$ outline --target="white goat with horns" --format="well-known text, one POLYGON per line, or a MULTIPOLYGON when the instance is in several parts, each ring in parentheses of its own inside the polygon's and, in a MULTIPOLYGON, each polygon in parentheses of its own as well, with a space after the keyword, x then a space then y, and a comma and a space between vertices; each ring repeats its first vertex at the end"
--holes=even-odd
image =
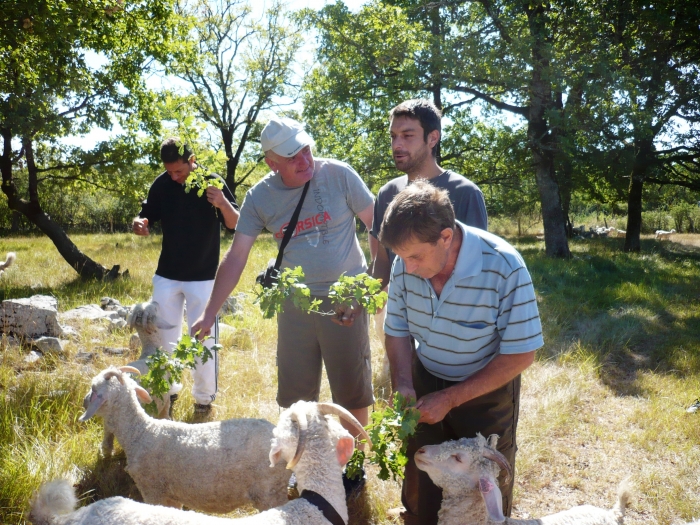
MULTIPOLYGON (((283 412, 275 429, 269 456, 271 467, 283 459, 296 475, 301 497, 276 508, 248 517, 234 520, 141 503, 119 497, 108 498, 74 511, 77 502, 72 487, 65 479, 44 484, 32 500, 29 518, 34 525, 326 525, 346 525, 348 520, 345 491, 342 482, 342 469, 354 451, 354 438, 329 414, 335 414, 349 423, 370 443, 369 437, 360 424, 347 410, 337 405, 299 401, 283 412)), ((242 484, 249 483, 251 479, 227 479, 225 474, 219 481, 242 484)))
POLYGON ((618 491, 618 500, 612 510, 588 505, 579 506, 551 515, 536 519, 522 520, 503 517, 502 498, 497 479, 500 470, 505 469, 508 478, 512 477, 512 470, 506 458, 496 448, 498 436, 492 434, 487 441, 481 434, 474 438, 463 438, 457 441, 448 441, 438 445, 425 446, 418 450, 414 456, 417 467, 425 471, 436 485, 443 489, 443 498, 438 525, 490 525, 503 522, 509 525, 622 525, 624 512, 629 495, 628 485, 624 480, 618 491))

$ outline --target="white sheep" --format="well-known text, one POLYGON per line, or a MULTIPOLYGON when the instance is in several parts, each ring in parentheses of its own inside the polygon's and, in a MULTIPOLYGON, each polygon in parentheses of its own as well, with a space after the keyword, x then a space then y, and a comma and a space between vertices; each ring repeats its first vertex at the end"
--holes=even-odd
MULTIPOLYGON (((287 484, 290 475, 282 466, 272 469, 266 468, 270 440, 274 426, 264 419, 234 419, 198 424, 190 424, 152 418, 146 414, 138 398, 145 403, 150 402, 150 395, 125 372, 139 373, 136 369, 129 367, 114 368, 110 367, 96 376, 84 401, 85 412, 79 419, 84 422, 95 415, 103 418, 106 436, 116 436, 126 455, 127 469, 147 503, 177 507, 185 506, 207 512, 224 513, 249 503, 261 511, 282 504, 287 498, 287 484)), ((103 451, 114 443, 103 443, 103 451)))
MULTIPOLYGON (((119 497, 105 499, 74 511, 77 501, 69 482, 61 480, 44 484, 32 500, 29 517, 34 525, 261 525, 326 525, 330 522, 334 525, 347 524, 348 516, 342 478, 342 468, 354 451, 354 438, 337 422, 327 414, 334 413, 349 422, 369 441, 369 437, 356 419, 344 409, 335 405, 299 401, 283 412, 275 429, 269 456, 271 467, 283 459, 295 473, 301 497, 276 508, 248 517, 233 520, 165 507, 150 505, 119 497)), ((222 478, 221 483, 244 482, 246 480, 228 480, 222 478)))
POLYGON ((508 477, 512 476, 512 469, 507 460, 496 448, 498 436, 492 435, 488 440, 478 434, 476 438, 463 438, 457 441, 448 441, 438 445, 425 446, 418 450, 414 456, 417 467, 427 473, 435 484, 443 489, 443 498, 438 525, 490 525, 496 523, 505 523, 509 525, 622 525, 624 513, 629 495, 628 483, 623 482, 618 491, 618 500, 612 510, 603 509, 589 505, 578 506, 568 510, 537 519, 521 520, 504 517, 502 509, 502 498, 497 479, 500 470, 504 469, 508 477))
POLYGON ((0 264, 0 277, 3 274, 5 269, 6 269, 13 264, 16 258, 16 254, 14 252, 10 252, 8 253, 7 253, 5 262, 1 263, 0 264))
POLYGON ((624 230, 617 229, 613 229, 608 233, 609 237, 624 238, 626 235, 626 231, 624 230))
MULTIPOLYGON (((127 318, 127 326, 131 329, 137 331, 142 347, 141 353, 138 359, 126 364, 138 369, 142 376, 149 372, 147 360, 157 349, 162 347, 160 329, 170 329, 174 327, 158 316, 159 304, 154 301, 134 305, 127 318)), ((166 394, 162 397, 155 397, 156 409, 156 418, 169 418, 171 401, 170 396, 166 394)))
POLYGON ((655 235, 655 239, 663 240, 664 239, 670 240, 671 236, 677 231, 673 229, 669 231, 661 230, 656 230, 655 235))
MULTIPOLYGON (((142 347, 140 357, 136 360, 131 362, 126 365, 137 369, 141 375, 147 374, 149 370, 147 360, 161 345, 161 341, 159 329, 169 329, 174 327, 158 317, 159 306, 157 302, 145 302, 133 306, 127 317, 127 326, 132 330, 136 330, 142 347)), ((155 408, 155 417, 159 419, 170 418, 171 406, 171 399, 169 395, 154 396, 155 408)), ((114 435, 105 427, 101 450, 104 457, 111 456, 113 449, 114 435)))

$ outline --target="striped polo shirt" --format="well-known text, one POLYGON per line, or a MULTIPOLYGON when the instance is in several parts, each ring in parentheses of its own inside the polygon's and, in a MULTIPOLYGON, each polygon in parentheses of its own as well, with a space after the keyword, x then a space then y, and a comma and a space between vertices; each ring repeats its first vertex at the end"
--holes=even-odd
POLYGON ((385 327, 386 334, 397 337, 413 336, 417 343, 417 354, 424 367, 435 376, 450 381, 462 381, 484 367, 498 354, 513 354, 530 352, 543 346, 544 342, 532 281, 521 255, 503 239, 485 231, 456 222, 464 234, 454 270, 438 298, 429 280, 407 273, 402 259, 396 258, 389 287, 389 297, 385 327))

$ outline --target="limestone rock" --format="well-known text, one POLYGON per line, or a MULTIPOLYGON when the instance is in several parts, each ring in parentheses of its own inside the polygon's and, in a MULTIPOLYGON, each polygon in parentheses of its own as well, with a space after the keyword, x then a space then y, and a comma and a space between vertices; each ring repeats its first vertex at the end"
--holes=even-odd
POLYGON ((32 341, 32 345, 38 349, 41 353, 45 355, 49 353, 62 354, 64 350, 62 342, 56 337, 41 337, 32 341))
POLYGON ((36 295, 29 298, 11 299, 3 301, 0 307, 0 329, 5 333, 12 333, 19 337, 34 338, 43 336, 58 337, 62 335, 62 329, 58 321, 57 302, 54 297, 42 295, 36 295))

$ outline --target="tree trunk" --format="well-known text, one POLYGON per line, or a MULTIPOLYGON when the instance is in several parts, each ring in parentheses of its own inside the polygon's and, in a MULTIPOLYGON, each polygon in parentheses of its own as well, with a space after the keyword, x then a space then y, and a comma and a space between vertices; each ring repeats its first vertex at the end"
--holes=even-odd
POLYGON ((59 252, 70 266, 74 268, 83 279, 102 279, 106 277, 114 278, 118 276, 119 265, 114 266, 109 272, 102 266, 95 262, 80 251, 58 224, 51 220, 42 210, 38 198, 36 170, 33 153, 33 145, 31 139, 23 139, 23 145, 29 177, 30 200, 26 201, 19 197, 13 178, 12 169, 12 160, 11 135, 8 129, 0 130, 4 140, 3 154, 0 163, 0 170, 2 174, 2 190, 8 198, 8 207, 12 210, 22 214, 52 240, 59 252))
POLYGON ((530 32, 533 39, 532 49, 533 65, 530 89, 530 103, 528 119, 528 141, 532 152, 537 184, 541 202, 545 241, 546 256, 560 258, 567 258, 571 256, 566 235, 565 224, 558 184, 556 180, 554 162, 556 146, 547 122, 547 112, 553 109, 552 87, 548 72, 550 66, 545 48, 546 35, 543 8, 539 5, 527 12, 530 25, 530 32))
POLYGON ((639 252, 641 248, 640 240, 642 220, 642 198, 644 182, 648 171, 649 161, 653 155, 653 143, 651 139, 645 140, 635 140, 635 144, 637 145, 629 189, 628 204, 628 212, 627 231, 623 250, 626 252, 639 252))

